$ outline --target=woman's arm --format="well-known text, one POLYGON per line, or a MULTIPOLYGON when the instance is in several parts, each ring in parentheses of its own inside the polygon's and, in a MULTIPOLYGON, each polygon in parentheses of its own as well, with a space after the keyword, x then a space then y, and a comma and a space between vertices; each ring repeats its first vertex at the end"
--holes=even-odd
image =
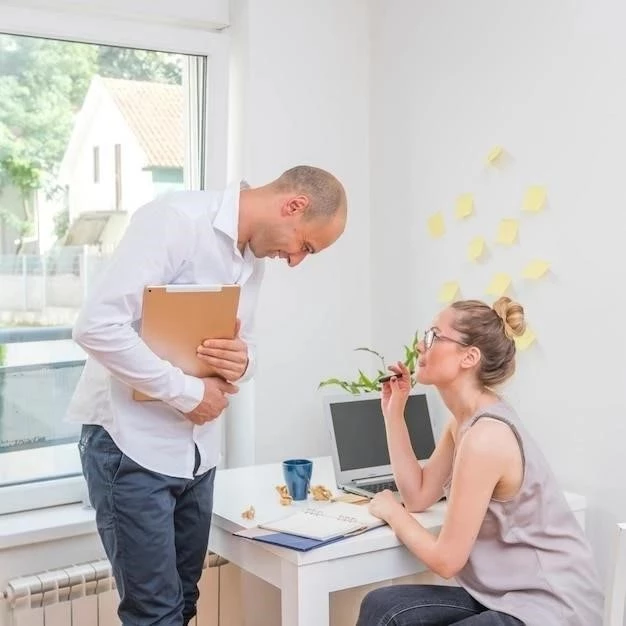
POLYGON ((407 400, 411 390, 411 375, 407 367, 401 361, 389 367, 394 376, 390 381, 383 384, 381 396, 381 408, 384 416, 388 448, 395 481, 403 501, 408 510, 417 512, 426 509, 442 497, 443 485, 451 472, 454 453, 454 442, 452 438, 450 422, 446 427, 432 455, 423 468, 415 457, 405 419, 405 411, 407 400))
POLYGON ((467 432, 458 448, 454 468, 451 489, 445 520, 438 536, 433 535, 416 521, 407 510, 395 500, 390 492, 379 493, 370 503, 370 512, 388 523, 402 542, 432 571, 445 578, 453 577, 464 567, 470 554, 486 513, 489 503, 497 484, 514 463, 520 463, 519 447, 514 435, 508 426, 499 422, 485 420, 478 423, 467 432))
POLYGON ((386 427, 387 439, 394 478, 404 504, 409 511, 416 512, 423 511, 441 498, 445 481, 451 473, 454 448, 454 443, 451 432, 451 423, 447 424, 431 456, 422 468, 415 456, 411 443, 405 419, 393 421, 386 419, 386 427))

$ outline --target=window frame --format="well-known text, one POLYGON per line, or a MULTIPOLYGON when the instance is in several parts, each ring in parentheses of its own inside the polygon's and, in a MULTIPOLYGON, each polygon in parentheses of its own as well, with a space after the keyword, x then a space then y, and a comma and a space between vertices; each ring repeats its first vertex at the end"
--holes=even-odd
POLYGON ((100 146, 93 146, 93 184, 100 184, 100 146))
POLYGON ((121 144, 116 143, 114 146, 114 186, 115 208, 116 212, 122 210, 122 148, 121 144))
POLYGON ((61 10, 18 7, 0 4, 0 33, 66 40, 84 43, 136 48, 187 55, 206 57, 208 66, 204 107, 205 123, 202 127, 205 153, 204 164, 204 179, 207 188, 222 188, 227 182, 228 133, 229 35, 225 30, 206 30, 175 24, 138 21, 132 18, 110 17, 88 13, 88 9, 61 10))
MULTIPOLYGON (((130 14, 126 17, 91 13, 87 7, 59 8, 55 9, 0 5, 0 33, 29 36, 94 44, 136 48, 205 57, 207 66, 206 81, 199 88, 205 88, 198 101, 202 103, 205 124, 196 126, 188 125, 189 130, 197 128, 204 151, 203 171, 199 172, 197 166, 190 162, 189 166, 207 188, 223 188, 227 182, 228 152, 228 111, 229 35, 226 31, 192 27, 178 23, 139 21, 130 14)), ((0 515, 85 501, 86 486, 82 475, 68 478, 53 479, 16 486, 0 487, 0 515)), ((192 111, 192 116, 200 117, 197 111, 192 111)), ((189 156, 195 154, 188 149, 189 156)))

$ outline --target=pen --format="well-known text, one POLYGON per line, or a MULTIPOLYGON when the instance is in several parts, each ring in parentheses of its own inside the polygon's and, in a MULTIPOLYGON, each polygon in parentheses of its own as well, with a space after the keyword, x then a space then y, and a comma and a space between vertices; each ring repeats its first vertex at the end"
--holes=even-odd
POLYGON ((383 376, 377 380, 381 383, 389 382, 393 377, 400 378, 402 377, 402 374, 390 374, 388 375, 383 376))

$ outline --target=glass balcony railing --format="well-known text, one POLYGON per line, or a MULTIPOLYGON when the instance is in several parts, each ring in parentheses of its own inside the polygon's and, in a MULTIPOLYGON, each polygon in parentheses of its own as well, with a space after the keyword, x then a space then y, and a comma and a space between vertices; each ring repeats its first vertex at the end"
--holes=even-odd
POLYGON ((84 366, 85 356, 81 349, 71 341, 71 327, 35 327, 31 328, 0 328, 1 361, 0 366, 0 487, 80 475, 80 465, 76 447, 81 426, 63 421, 67 407, 84 366))

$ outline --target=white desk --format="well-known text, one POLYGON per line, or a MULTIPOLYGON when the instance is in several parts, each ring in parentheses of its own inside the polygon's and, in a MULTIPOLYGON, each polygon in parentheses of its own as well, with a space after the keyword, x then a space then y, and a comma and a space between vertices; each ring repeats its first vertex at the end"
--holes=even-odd
MULTIPOLYGON (((327 546, 302 553, 234 536, 233 531, 285 515, 294 507, 284 507, 279 504, 275 486, 284 483, 281 463, 241 468, 220 470, 216 476, 213 516, 209 545, 210 549, 244 570, 281 589, 282 626, 329 626, 329 593, 336 591, 422 572, 427 569, 397 539, 389 527, 383 527, 327 546), (256 516, 254 521, 243 520, 241 513, 251 505, 255 507, 256 516)), ((323 457, 314 459, 312 484, 322 484, 337 492, 331 458, 323 457)), ((445 513, 445 502, 440 502, 417 517, 423 526, 435 534, 440 529, 445 513)), ((585 498, 575 494, 565 494, 580 522, 584 525, 585 498)))

